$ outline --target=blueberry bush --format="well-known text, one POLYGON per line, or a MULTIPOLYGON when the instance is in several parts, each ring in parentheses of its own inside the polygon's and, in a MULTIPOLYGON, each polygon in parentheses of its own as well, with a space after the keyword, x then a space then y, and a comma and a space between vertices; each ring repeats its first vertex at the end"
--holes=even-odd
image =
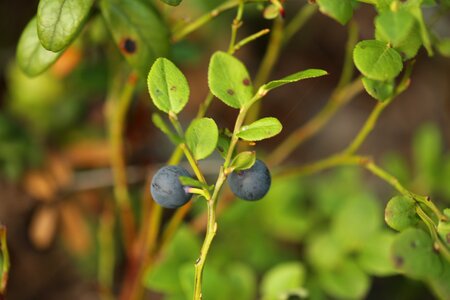
MULTIPOLYGON (((42 205, 39 216, 60 214, 66 233, 84 234, 85 240, 67 241, 82 272, 96 278, 103 299, 265 299, 317 299, 408 298, 433 296, 439 299, 450 299, 450 207, 450 157, 439 129, 429 122, 413 134, 411 162, 395 151, 381 155, 379 162, 360 148, 377 126, 381 114, 414 83, 415 62, 450 56, 450 39, 442 35, 438 26, 450 10, 449 0, 319 0, 311 1, 255 0, 195 1, 167 0, 40 0, 36 14, 21 33, 16 52, 16 61, 7 68, 11 100, 7 112, 0 112, 0 169, 9 180, 21 180, 23 187, 42 205), (330 97, 304 125, 294 129, 288 117, 263 116, 266 100, 291 85, 301 89, 303 82, 327 80, 328 67, 289 62, 296 72, 274 76, 277 63, 305 25, 318 15, 347 30, 340 75, 330 97), (295 159, 297 149, 318 134, 341 109, 363 91, 373 100, 373 109, 343 149, 314 160, 295 159), (111 170, 112 193, 95 206, 95 217, 83 212, 71 201, 53 201, 60 194, 76 194, 85 189, 108 190, 108 186, 96 186, 95 174, 85 181, 44 149, 47 143, 57 148, 88 136, 105 138, 108 144, 87 149, 89 160, 74 150, 65 153, 82 172, 99 165, 111 170), (167 139, 153 138, 143 150, 164 158, 136 171, 126 155, 129 148, 137 147, 128 136, 132 108, 152 114, 137 125, 141 131, 157 128, 167 139), (98 107, 104 108, 104 127, 80 125, 87 114, 98 107), (183 70, 198 67, 201 55, 209 57, 201 86, 191 84, 194 74, 183 70), (202 41, 200 30, 211 30, 221 42, 202 41), (262 57, 244 55, 249 47, 259 47, 262 57), (369 11, 370 21, 357 18, 360 10, 369 11), (220 112, 233 117, 232 125, 223 121, 220 112), (24 130, 17 120, 26 120, 29 130, 24 130), (53 178, 52 184, 42 180, 49 172, 53 178), (105 100, 90 102, 92 95, 105 100), (146 105, 140 105, 137 98, 145 98, 146 105), (39 174, 28 171, 40 167, 39 174), (273 145, 268 152, 263 145, 273 145)), ((6 240, 6 227, 0 225, 0 300, 6 293, 8 274, 12 272, 6 240)), ((39 230, 38 220, 30 235, 43 249, 52 242, 51 230, 39 230)), ((291 108, 301 104, 291 93, 283 99, 291 108)), ((57 217, 47 217, 51 225, 56 229, 57 217)))

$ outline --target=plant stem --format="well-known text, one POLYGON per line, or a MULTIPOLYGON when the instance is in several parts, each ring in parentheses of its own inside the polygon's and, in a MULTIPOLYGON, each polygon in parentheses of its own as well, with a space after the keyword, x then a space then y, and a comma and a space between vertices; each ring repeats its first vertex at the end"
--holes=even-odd
POLYGON ((270 31, 271 30, 266 28, 259 31, 243 39, 236 44, 232 50, 231 54, 237 51, 245 45, 269 33, 270 31))
POLYGON ((202 297, 202 282, 204 265, 212 242, 217 231, 216 212, 216 204, 222 187, 225 181, 227 176, 225 172, 231 161, 233 152, 236 146, 238 139, 237 133, 238 134, 248 111, 248 107, 242 107, 236 120, 227 155, 224 163, 220 170, 211 199, 207 203, 207 225, 206 234, 199 257, 195 264, 194 294, 193 300, 200 300, 202 297))
POLYGON ((0 252, 2 260, 2 265, 0 281, 0 298, 4 298, 8 281, 10 267, 10 263, 9 254, 7 246, 7 230, 5 226, 4 225, 0 225, 0 252))
POLYGON ((220 14, 237 6, 239 6, 242 1, 245 4, 249 3, 266 2, 266 0, 230 0, 216 7, 216 8, 200 17, 191 23, 183 27, 179 30, 173 32, 172 39, 173 42, 176 42, 182 39, 191 33, 204 25, 220 14))
POLYGON ((229 45, 228 49, 228 53, 230 53, 234 52, 234 49, 236 41, 237 32, 239 28, 242 24, 242 19, 244 3, 243 0, 237 0, 240 2, 239 3, 236 16, 231 25, 231 36, 229 45))
MULTIPOLYGON (((263 59, 260 66, 254 82, 255 89, 257 89, 267 81, 270 75, 275 64, 278 59, 282 44, 283 33, 284 25, 284 20, 281 18, 276 18, 273 23, 270 37, 266 51, 263 59)), ((248 115, 248 119, 249 123, 253 122, 258 118, 260 111, 260 102, 256 102, 252 107, 248 115)))
POLYGON ((135 224, 132 212, 127 184, 126 171, 126 165, 124 155, 124 149, 123 134, 125 125, 126 115, 136 86, 137 80, 136 74, 132 73, 127 80, 119 98, 112 96, 108 100, 109 118, 109 133, 112 152, 111 162, 114 179, 114 192, 122 225, 125 247, 128 254, 128 248, 132 243, 135 232, 135 224))

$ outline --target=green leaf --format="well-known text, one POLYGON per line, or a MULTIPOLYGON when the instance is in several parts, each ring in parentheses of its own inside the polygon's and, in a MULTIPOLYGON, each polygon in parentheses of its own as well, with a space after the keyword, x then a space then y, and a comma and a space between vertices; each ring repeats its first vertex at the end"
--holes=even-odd
POLYGON ((224 52, 216 52, 211 58, 208 71, 208 80, 209 88, 214 96, 218 98, 226 104, 234 108, 240 108, 250 103, 253 97, 253 87, 246 67, 236 58, 231 55, 224 52))
POLYGON ((138 70, 143 77, 147 76, 150 67, 156 58, 167 56, 169 49, 169 35, 168 26, 163 22, 150 1, 144 0, 100 0, 100 9, 103 16, 118 48, 127 61, 134 69, 138 70))
POLYGON ((204 189, 208 189, 208 186, 205 184, 191 177, 183 176, 179 176, 179 180, 182 185, 185 186, 191 187, 204 189))
POLYGON ((63 53, 61 52, 56 53, 46 50, 40 43, 37 33, 37 25, 36 18, 33 18, 27 25, 20 38, 18 43, 16 56, 18 64, 22 71, 29 76, 36 76, 47 70, 58 58, 63 53))
POLYGON ((394 48, 403 43, 408 36, 413 27, 414 29, 415 19, 413 15, 407 11, 403 10, 398 10, 396 11, 388 11, 381 13, 377 16, 375 20, 376 34, 377 39, 379 39, 385 42, 391 43, 394 48))
POLYGON ((395 236, 392 232, 385 230, 376 233, 368 239, 361 250, 357 255, 356 260, 359 265, 363 270, 372 275, 379 276, 386 276, 394 274, 394 267, 390 256, 390 252, 392 244, 394 240, 395 236))
POLYGON ((272 137, 276 135, 281 132, 282 126, 278 119, 271 117, 267 117, 258 120, 249 125, 242 126, 240 131, 238 132, 237 136, 245 140, 250 141, 258 141, 272 137))
POLYGON ((355 65, 362 74, 370 79, 384 81, 395 78, 401 71, 403 67, 401 55, 396 50, 391 48, 387 43, 375 40, 365 40, 360 42, 356 45, 353 53, 353 57, 355 65))
POLYGON ((433 52, 431 40, 426 23, 425 23, 421 7, 421 2, 423 1, 408 1, 404 3, 403 2, 402 9, 408 10, 416 19, 418 23, 420 31, 420 35, 424 46, 427 51, 428 55, 431 56, 433 55, 433 52))
POLYGON ((37 30, 41 43, 46 49, 54 52, 58 52, 66 48, 76 37, 81 30, 87 19, 94 0, 40 0, 37 15, 37 30))
POLYGON ((279 7, 273 4, 270 4, 264 8, 263 12, 263 16, 264 18, 269 20, 274 19, 278 17, 280 13, 280 11, 279 7))
POLYGON ((290 293, 294 293, 303 287, 305 279, 305 275, 306 271, 303 265, 299 262, 284 262, 286 263, 279 264, 268 271, 264 276, 261 285, 261 292, 263 300, 270 300, 287 299, 287 297, 290 293))
POLYGON ((171 131, 169 127, 164 121, 159 114, 155 113, 153 113, 152 116, 152 120, 155 126, 161 130, 170 140, 173 144, 177 145, 181 142, 181 138, 173 132, 171 131))
POLYGON ((266 91, 269 91, 275 88, 277 88, 286 84, 296 82, 304 79, 320 77, 328 74, 325 70, 317 69, 306 69, 308 70, 301 71, 290 75, 278 80, 270 81, 271 82, 265 84, 263 87, 266 91))
POLYGON ((450 264, 448 261, 444 261, 443 264, 443 272, 439 276, 435 277, 427 282, 429 286, 430 286, 437 298, 442 299, 450 299, 450 264))
POLYGON ((380 14, 376 19, 375 24, 376 28, 375 33, 376 39, 388 43, 393 46, 396 50, 400 52, 405 60, 414 57, 422 44, 419 25, 414 16, 408 10, 399 10, 395 12, 389 11, 380 14))
POLYGON ((158 58, 152 66, 147 78, 148 88, 153 102, 158 109, 167 113, 171 112, 178 114, 188 102, 190 92, 188 83, 182 72, 169 60, 165 58, 158 58))
POLYGON ((164 253, 164 257, 146 271, 143 282, 146 287, 155 291, 171 294, 183 293, 179 278, 174 273, 181 269, 185 263, 190 263, 193 270, 193 263, 198 256, 200 249, 200 242, 194 232, 190 229, 188 227, 182 226, 176 233, 164 253))
POLYGON ((226 159, 229 147, 230 147, 230 143, 231 139, 230 136, 223 132, 220 132, 217 145, 217 149, 221 156, 225 159, 226 159))
POLYGON ((315 269, 320 270, 331 270, 342 264, 345 256, 344 250, 341 245, 339 241, 335 237, 328 233, 315 233, 311 240, 307 244, 307 253, 308 261, 313 265, 315 269))
POLYGON ((177 6, 183 1, 181 0, 160 0, 164 3, 171 6, 177 6))
POLYGON ((414 279, 426 279, 438 276, 441 274, 443 266, 440 257, 433 248, 433 242, 428 234, 419 229, 409 228, 397 235, 392 247, 391 257, 397 270, 414 279))
POLYGON ((340 210, 335 212, 331 227, 332 233, 345 249, 350 250, 358 250, 363 247, 374 233, 378 231, 381 226, 382 222, 381 220, 382 212, 379 202, 370 194, 361 194, 350 199, 344 204, 340 210))
POLYGON ((229 168, 232 170, 237 171, 243 170, 251 168, 254 164, 256 160, 256 158, 255 151, 244 151, 235 156, 231 163, 229 168))
POLYGON ((416 205, 413 199, 403 196, 394 196, 387 204, 385 210, 385 220, 388 225, 392 228, 398 231, 402 231, 410 227, 415 226, 418 222, 420 220, 416 214, 416 205))
POLYGON ((332 271, 319 273, 319 280, 321 285, 326 292, 335 298, 346 299, 363 299, 370 287, 370 279, 368 275, 362 271, 360 267, 353 261, 348 260, 332 271))
POLYGON ((317 0, 318 5, 321 12, 329 16, 337 21, 341 24, 344 25, 352 18, 353 14, 353 10, 356 3, 354 0, 338 0, 340 1, 332 0, 317 0))
POLYGON ((199 160, 207 157, 213 152, 216 147, 218 140, 218 129, 216 124, 213 119, 209 118, 201 118, 193 121, 189 126, 186 132, 185 137, 187 145, 194 155, 195 159, 199 160))
POLYGON ((367 93, 371 96, 377 100, 382 101, 384 101, 388 99, 393 96, 395 85, 394 87, 394 83, 392 80, 384 82, 385 81, 379 81, 370 79, 366 77, 362 78, 363 85, 367 93))

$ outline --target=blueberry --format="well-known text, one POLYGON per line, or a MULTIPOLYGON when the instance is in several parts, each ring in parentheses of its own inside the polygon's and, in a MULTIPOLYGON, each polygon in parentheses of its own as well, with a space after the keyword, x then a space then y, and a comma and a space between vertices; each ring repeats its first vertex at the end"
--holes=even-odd
POLYGON ((179 180, 179 176, 191 177, 188 171, 183 168, 179 166, 165 166, 158 170, 158 171, 154 176, 151 183, 151 194, 153 198, 157 203, 163 207, 168 208, 177 208, 182 206, 188 202, 192 195, 192 194, 186 192, 179 180))
POLYGON ((234 194, 239 198, 244 200, 253 201, 258 200, 264 197, 268 191, 270 187, 271 183, 271 176, 269 171, 266 165, 260 160, 256 160, 255 164, 251 168, 241 171, 233 172, 229 175, 228 182, 231 189, 234 194))

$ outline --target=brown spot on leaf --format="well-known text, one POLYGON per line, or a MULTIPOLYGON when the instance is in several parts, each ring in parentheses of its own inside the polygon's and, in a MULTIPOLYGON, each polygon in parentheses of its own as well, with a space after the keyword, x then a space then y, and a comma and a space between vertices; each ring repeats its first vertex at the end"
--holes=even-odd
POLYGON ((399 256, 395 256, 394 259, 394 264, 397 268, 401 268, 403 266, 404 262, 404 261, 403 257, 399 256))
POLYGON ((135 53, 137 49, 137 45, 136 41, 130 38, 125 38, 121 40, 120 46, 121 50, 126 54, 133 54, 135 53))
POLYGON ((249 86, 250 84, 250 80, 247 78, 246 77, 243 81, 243 83, 245 86, 249 86))
POLYGON ((177 89, 177 87, 175 86, 171 86, 170 89, 170 91, 176 91, 177 89))
POLYGON ((234 95, 235 94, 234 90, 230 89, 228 89, 227 92, 229 95, 234 95))

